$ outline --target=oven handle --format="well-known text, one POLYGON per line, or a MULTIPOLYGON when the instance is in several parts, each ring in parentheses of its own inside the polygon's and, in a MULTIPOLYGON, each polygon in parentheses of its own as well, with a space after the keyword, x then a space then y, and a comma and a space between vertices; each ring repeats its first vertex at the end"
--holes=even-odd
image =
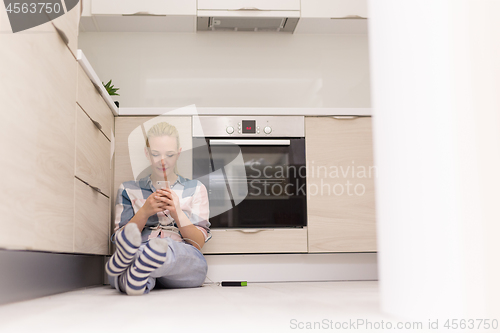
POLYGON ((289 146, 290 144, 290 140, 269 140, 247 139, 210 139, 209 141, 210 145, 226 145, 230 144, 241 145, 284 145, 289 146))
POLYGON ((235 231, 237 231, 245 233, 256 233, 262 231, 274 231, 274 229, 235 229, 235 231))

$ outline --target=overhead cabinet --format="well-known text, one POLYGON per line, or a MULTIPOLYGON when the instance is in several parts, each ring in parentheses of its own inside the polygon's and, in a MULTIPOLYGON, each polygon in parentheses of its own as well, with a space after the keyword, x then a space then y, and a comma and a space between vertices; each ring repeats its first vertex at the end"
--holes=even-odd
POLYGON ((185 0, 181 1, 171 0, 145 0, 141 1, 131 0, 89 0, 84 3, 84 14, 81 27, 83 31, 122 32, 194 32, 196 25, 196 0, 185 0), (86 10, 85 5, 91 8, 86 10))
POLYGON ((182 0, 184 1, 168 0, 143 0, 139 1, 133 0, 92 0, 91 7, 91 13, 94 15, 195 15, 196 1, 182 0))
POLYGON ((301 13, 299 22, 294 32, 296 34, 367 34, 368 30, 368 24, 366 19, 368 19, 367 0, 301 0, 301 13))
POLYGON ((341 19, 364 18, 368 18, 367 0, 301 0, 301 17, 308 18, 326 18, 341 19))

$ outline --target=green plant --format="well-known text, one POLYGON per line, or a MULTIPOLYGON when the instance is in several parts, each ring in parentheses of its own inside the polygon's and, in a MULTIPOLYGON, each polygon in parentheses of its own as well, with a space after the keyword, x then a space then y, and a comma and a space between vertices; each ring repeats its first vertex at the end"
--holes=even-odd
POLYGON ((115 87, 111 84, 112 82, 112 80, 108 80, 110 81, 105 84, 102 81, 103 86, 105 87, 107 91, 110 96, 114 95, 121 96, 115 92, 120 89, 118 88, 113 88, 115 87))

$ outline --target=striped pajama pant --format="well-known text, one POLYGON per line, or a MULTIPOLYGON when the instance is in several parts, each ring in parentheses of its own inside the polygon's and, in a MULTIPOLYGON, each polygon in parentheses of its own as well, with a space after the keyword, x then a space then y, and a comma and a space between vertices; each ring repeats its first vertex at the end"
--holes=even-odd
MULTIPOLYGON (((147 282, 144 294, 149 293, 156 285, 156 289, 186 288, 201 287, 205 280, 208 268, 206 260, 201 252, 195 247, 185 242, 178 242, 168 237, 163 239, 168 240, 168 247, 166 260, 164 264, 152 272, 147 282)), ((108 276, 108 281, 112 287, 123 293, 125 289, 121 284, 119 276, 108 276)), ((138 258, 142 252, 146 244, 144 243, 139 248, 135 255, 134 260, 138 258)))

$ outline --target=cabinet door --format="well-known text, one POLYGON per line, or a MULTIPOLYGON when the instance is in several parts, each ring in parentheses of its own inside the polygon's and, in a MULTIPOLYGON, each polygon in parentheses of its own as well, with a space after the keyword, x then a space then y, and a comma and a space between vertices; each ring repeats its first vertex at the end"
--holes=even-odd
POLYGON ((111 130, 113 126, 114 116, 104 100, 90 79, 84 71, 82 67, 78 64, 78 83, 77 102, 87 114, 97 125, 102 127, 101 130, 108 139, 111 140, 111 130))
POLYGON ((110 164, 110 151, 111 147, 110 142, 94 124, 85 112, 78 106, 76 125, 76 158, 75 175, 84 181, 95 187, 99 188, 105 195, 110 196, 110 175, 111 171, 110 164))
POLYGON ((74 179, 75 197, 75 214, 74 237, 74 253, 80 253, 101 254, 108 255, 110 222, 109 218, 110 202, 109 198, 94 190, 90 187, 77 179, 74 179))
POLYGON ((80 1, 77 5, 63 15, 57 18, 52 21, 56 27, 60 29, 65 34, 68 39, 68 47, 71 51, 74 57, 76 58, 76 54, 78 42, 78 36, 81 6, 80 1))
POLYGON ((14 33, 0 33, 0 44, 2 48, 0 55, 0 109, 2 113, 2 120, 0 124, 0 168, 3 177, 0 195, 0 229, 0 247, 4 248, 64 252, 71 252, 73 248, 75 136, 76 60, 56 32, 52 25, 44 25, 43 29, 52 28, 46 32, 41 30, 14 33))
POLYGON ((159 15, 196 15, 196 0, 185 0, 181 1, 175 0, 144 0, 140 1, 134 0, 92 0, 92 5, 91 7, 92 15, 132 15, 137 13, 159 15))
POLYGON ((308 18, 368 18, 367 0, 301 0, 301 17, 308 18))
POLYGON ((306 117, 306 146, 308 199, 307 203, 308 217, 308 244, 309 252, 363 252, 376 251, 375 199, 374 190, 374 180, 376 170, 373 164, 371 117, 355 117, 351 119, 336 119, 329 117, 306 117))

